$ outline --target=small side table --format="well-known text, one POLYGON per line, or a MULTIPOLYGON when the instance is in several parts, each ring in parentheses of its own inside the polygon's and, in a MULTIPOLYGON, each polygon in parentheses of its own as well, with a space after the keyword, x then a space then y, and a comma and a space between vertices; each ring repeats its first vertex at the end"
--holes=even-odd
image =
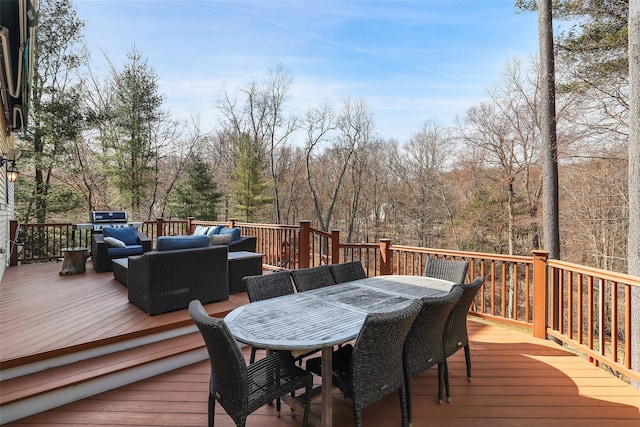
POLYGON ((86 270, 86 261, 89 256, 89 251, 87 248, 75 247, 69 247, 67 248, 62 248, 61 250, 64 256, 62 268, 58 275, 70 275, 80 273, 84 273, 86 270))
POLYGON ((229 293, 233 294, 246 291, 246 288, 243 284, 242 279, 246 276, 262 274, 262 262, 263 254, 245 251, 228 252, 228 271, 229 293))

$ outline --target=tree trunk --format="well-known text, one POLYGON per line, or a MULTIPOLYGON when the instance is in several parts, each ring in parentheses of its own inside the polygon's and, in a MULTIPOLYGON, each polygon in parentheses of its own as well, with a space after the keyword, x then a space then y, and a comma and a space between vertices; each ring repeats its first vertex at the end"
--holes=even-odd
MULTIPOLYGON (((543 184, 543 237, 544 247, 549 253, 549 259, 559 259, 560 254, 558 176, 555 101, 555 76, 552 15, 552 0, 538 0, 540 60, 540 84, 541 106, 540 115, 541 137, 541 151, 543 184)), ((552 312, 553 325, 558 325, 560 318, 558 306, 558 301, 552 301, 552 312)), ((554 289, 551 295, 559 295, 559 283, 556 270, 551 280, 554 289)))
POLYGON ((541 95, 541 152, 543 175, 543 213, 544 245, 549 254, 549 258, 558 259, 560 255, 559 220, 557 147, 556 134, 555 87, 555 77, 552 14, 552 0, 540 0, 538 4, 539 22, 539 36, 541 71, 540 75, 541 95))
MULTIPOLYGON (((628 240, 628 270, 631 275, 640 276, 640 0, 629 0, 629 22, 628 26, 629 56, 630 103, 629 110, 629 143, 628 147, 629 161, 629 217, 628 240)), ((640 287, 633 287, 631 300, 632 308, 632 343, 640 343, 640 287)), ((632 345, 632 369, 640 372, 640 345, 632 345)), ((633 387, 640 388, 639 381, 632 381, 633 387)))

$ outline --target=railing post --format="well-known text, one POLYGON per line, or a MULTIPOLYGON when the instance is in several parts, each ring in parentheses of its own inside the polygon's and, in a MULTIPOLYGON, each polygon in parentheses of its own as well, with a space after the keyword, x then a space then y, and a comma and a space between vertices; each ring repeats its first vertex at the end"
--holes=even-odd
POLYGON ((18 220, 10 220, 9 241, 10 259, 9 266, 18 266, 18 249, 17 238, 18 220))
POLYGON ((547 338, 548 306, 549 293, 547 263, 549 255, 549 251, 539 250, 533 251, 533 276, 534 281, 533 304, 533 333, 534 337, 545 339, 547 338))
POLYGON ((190 235, 193 234, 194 229, 193 228, 193 222, 195 218, 193 217, 187 217, 186 233, 190 235))
POLYGON ((340 263, 340 232, 337 228, 331 231, 331 250, 332 264, 336 264, 340 263))
POLYGON ((237 219, 231 219, 230 218, 228 227, 231 229, 235 228, 237 219))
POLYGON ((162 236, 163 236, 164 226, 164 222, 163 217, 159 217, 161 218, 156 218, 156 238, 162 236))
POLYGON ((310 250, 310 221, 300 221, 299 249, 299 268, 309 268, 310 250))
POLYGON ((392 275, 392 260, 391 243, 391 239, 387 238, 382 238, 384 239, 380 239, 380 275, 392 275))

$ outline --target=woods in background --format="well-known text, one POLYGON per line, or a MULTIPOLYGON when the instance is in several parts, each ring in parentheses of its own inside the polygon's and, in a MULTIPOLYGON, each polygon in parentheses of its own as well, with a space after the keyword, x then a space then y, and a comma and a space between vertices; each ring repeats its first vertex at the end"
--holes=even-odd
MULTIPOLYGON (((455 125, 446 127, 429 117, 407 142, 378 137, 374 115, 364 99, 348 97, 298 111, 289 111, 290 89, 294 76, 279 64, 261 78, 211 101, 222 117, 219 123, 202 124, 196 116, 184 123, 174 120, 158 87, 158 76, 134 44, 125 64, 113 64, 105 57, 109 72, 102 77, 89 68, 82 42, 82 24, 69 0, 42 0, 38 36, 32 113, 34 133, 20 143, 23 153, 21 178, 16 184, 16 215, 22 222, 85 221, 90 210, 127 210, 135 220, 194 217, 210 220, 236 218, 242 221, 292 224, 304 219, 323 230, 338 228, 350 242, 374 242, 385 236, 400 244, 510 254, 528 254, 541 246, 542 236, 539 93, 538 59, 514 59, 505 64, 503 75, 482 102, 461 114, 455 125)), ((570 9, 577 2, 559 2, 558 17, 585 17, 583 26, 557 35, 556 85, 562 260, 625 272, 628 218, 628 90, 624 10, 615 1, 596 9, 570 9)))

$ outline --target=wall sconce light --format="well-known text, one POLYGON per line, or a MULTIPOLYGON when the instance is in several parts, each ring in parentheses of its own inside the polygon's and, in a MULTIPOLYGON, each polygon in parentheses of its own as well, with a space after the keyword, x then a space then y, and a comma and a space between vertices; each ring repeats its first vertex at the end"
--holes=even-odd
POLYGON ((21 153, 17 150, 12 149, 7 155, 7 157, 0 157, 0 167, 7 165, 6 172, 6 177, 9 182, 15 182, 18 178, 19 172, 16 166, 16 161, 19 157, 21 153))
MULTIPOLYGON (((19 173, 19 172, 15 164, 15 160, 14 159, 9 167, 8 165, 6 177, 9 182, 14 182, 18 179, 19 173)), ((2 159, 2 161, 7 162, 10 160, 2 159)))

